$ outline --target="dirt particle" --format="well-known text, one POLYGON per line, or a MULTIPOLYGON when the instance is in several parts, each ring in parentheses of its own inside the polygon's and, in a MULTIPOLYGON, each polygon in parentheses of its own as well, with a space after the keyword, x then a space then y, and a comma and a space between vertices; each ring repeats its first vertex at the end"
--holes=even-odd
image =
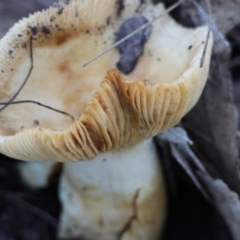
POLYGON ((111 21, 111 16, 108 16, 106 21, 106 25, 109 26, 111 21))
POLYGON ((51 18, 50 18, 51 23, 52 22, 56 19, 53 15, 51 18))
POLYGON ((11 55, 13 52, 13 50, 10 50, 7 52, 11 55))
POLYGON ((61 15, 63 12, 63 8, 60 8, 57 13, 59 15, 61 15))
POLYGON ((39 125, 39 121, 38 120, 34 120, 34 125, 39 125))
MULTIPOLYGON (((137 63, 138 59, 142 54, 143 52, 144 46, 150 35, 151 31, 151 26, 149 26, 145 29, 144 29, 122 43, 118 46, 117 47, 121 55, 120 56, 120 60, 116 65, 118 69, 119 70, 123 73, 125 74, 129 74, 135 67, 137 63)), ((137 16, 128 19, 122 24, 116 36, 116 38, 115 42, 117 42, 135 30, 148 22, 148 20, 141 16, 137 16)))
POLYGON ((49 28, 45 26, 42 27, 42 32, 45 34, 50 34, 51 32, 49 28))
POLYGON ((26 42, 25 44, 24 42, 21 47, 24 48, 28 47, 27 46, 26 42))
POLYGON ((125 7, 124 2, 124 0, 118 0, 116 1, 117 9, 117 16, 120 16, 125 7))
POLYGON ((188 48, 188 50, 191 50, 192 49, 192 45, 191 44, 188 48))
POLYGON ((33 26, 35 27, 30 27, 31 30, 33 35, 36 35, 38 31, 38 30, 37 26, 33 26))
POLYGON ((143 9, 144 5, 145 3, 146 5, 146 0, 140 0, 139 3, 139 5, 135 11, 137 13, 141 13, 143 9))

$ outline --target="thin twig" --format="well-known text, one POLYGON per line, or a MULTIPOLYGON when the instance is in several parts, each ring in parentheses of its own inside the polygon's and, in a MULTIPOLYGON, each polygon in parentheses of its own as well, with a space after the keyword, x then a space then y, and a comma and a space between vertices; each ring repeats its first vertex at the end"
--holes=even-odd
POLYGON ((208 30, 205 43, 202 55, 200 62, 200 68, 202 68, 204 63, 205 55, 206 55, 207 47, 210 35, 210 26, 208 26, 208 30))
POLYGON ((29 78, 29 76, 30 76, 33 69, 33 52, 32 43, 33 39, 31 35, 30 38, 30 56, 31 66, 26 77, 25 78, 25 79, 22 84, 18 90, 14 95, 7 103, 3 104, 0 105, 6 105, 0 109, 0 112, 4 110, 18 95, 27 82, 29 78))
POLYGON ((88 65, 97 59, 105 54, 109 51, 122 43, 133 36, 137 33, 146 28, 157 20, 164 16, 168 13, 170 12, 185 1, 186 0, 180 0, 167 9, 166 10, 165 12, 161 14, 157 17, 143 25, 137 29, 120 40, 118 41, 114 44, 108 48, 107 48, 103 51, 89 60, 83 64, 82 63, 82 68, 86 67, 88 65))
POLYGON ((51 110, 62 114, 68 116, 73 120, 74 120, 74 117, 70 114, 68 113, 57 109, 41 103, 36 101, 31 100, 27 100, 17 101, 13 102, 13 101, 18 95, 26 84, 32 72, 33 68, 33 45, 32 43, 33 39, 31 35, 30 38, 30 57, 31 65, 27 75, 25 78, 25 79, 22 84, 18 90, 11 99, 7 102, 0 102, 0 105, 6 105, 0 109, 0 112, 4 110, 4 109, 10 105, 14 104, 27 103, 33 103, 51 110))
POLYGON ((41 103, 33 100, 19 100, 21 101, 7 102, 0 102, 0 105, 11 105, 15 104, 30 103, 36 104, 40 106, 44 107, 51 110, 62 114, 68 116, 73 120, 74 120, 74 116, 72 116, 72 115, 68 113, 57 109, 41 103))
MULTIPOLYGON (((212 21, 212 10, 211 5, 209 1, 210 0, 205 0, 207 6, 208 16, 208 29, 205 42, 203 51, 202 56, 200 62, 200 68, 202 68, 204 63, 206 53, 209 40, 210 36, 212 21)), ((192 1, 197 8, 198 8, 198 3, 197 5, 196 1, 192 1)))

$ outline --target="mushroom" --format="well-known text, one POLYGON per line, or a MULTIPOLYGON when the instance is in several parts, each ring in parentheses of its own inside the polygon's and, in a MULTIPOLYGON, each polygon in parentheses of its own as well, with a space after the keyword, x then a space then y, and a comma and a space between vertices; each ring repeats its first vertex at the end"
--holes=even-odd
POLYGON ((115 34, 127 19, 140 15, 149 21, 165 11, 162 4, 153 5, 151 1, 141 1, 140 6, 138 0, 112 1, 87 0, 89 1, 71 0, 42 12, 38 12, 20 21, 0 40, 0 98, 2 102, 8 101, 17 91, 28 74, 31 66, 31 59, 28 54, 32 52, 33 69, 25 85, 15 100, 34 100, 72 114, 75 120, 45 108, 28 103, 8 105, 0 114, 0 152, 16 159, 31 161, 60 161, 65 162, 61 181, 60 196, 63 208, 59 233, 59 237, 83 237, 89 239, 157 239, 161 229, 166 209, 163 179, 155 147, 151 138, 157 134, 177 124, 186 113, 195 105, 201 94, 207 78, 213 38, 210 36, 203 64, 200 68, 208 27, 188 29, 177 24, 171 17, 166 15, 153 24, 149 38, 145 43, 143 51, 132 71, 124 74, 115 68, 121 57, 116 48, 112 50, 86 67, 81 69, 82 64, 92 57, 115 42, 115 34))

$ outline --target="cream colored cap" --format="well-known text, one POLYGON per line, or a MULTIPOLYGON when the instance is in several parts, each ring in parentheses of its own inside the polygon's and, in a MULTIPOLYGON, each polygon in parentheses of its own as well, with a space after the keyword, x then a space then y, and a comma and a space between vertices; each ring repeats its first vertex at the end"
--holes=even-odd
MULTIPOLYGON (((135 144, 177 124, 186 113, 195 105, 201 94, 208 75, 212 44, 212 36, 210 36, 203 67, 199 68, 208 29, 207 27, 201 27, 194 29, 188 29, 181 26, 168 16, 166 16, 154 23, 150 37, 145 45, 143 55, 139 58, 135 69, 128 75, 124 75, 115 69, 119 58, 118 50, 114 49, 85 68, 81 68, 82 64, 115 42, 115 34, 123 22, 127 19, 138 14, 139 0, 125 0, 125 7, 120 13, 115 1, 109 0, 102 1, 90 0, 86 1, 72 0, 58 8, 50 8, 45 11, 36 13, 22 20, 13 27, 0 42, 0 98, 2 102, 11 98, 22 83, 30 68, 29 48, 30 36, 33 35, 33 57, 34 67, 29 79, 16 100, 35 100, 67 112, 75 116, 77 120, 73 121, 68 117, 33 104, 9 105, 4 111, 0 112, 0 152, 16 159, 38 161, 42 160, 63 161, 74 161, 91 159, 101 153, 135 144), (37 122, 38 126, 33 124, 37 122)), ((149 20, 165 11, 162 4, 154 5, 149 0, 141 14, 149 20)))

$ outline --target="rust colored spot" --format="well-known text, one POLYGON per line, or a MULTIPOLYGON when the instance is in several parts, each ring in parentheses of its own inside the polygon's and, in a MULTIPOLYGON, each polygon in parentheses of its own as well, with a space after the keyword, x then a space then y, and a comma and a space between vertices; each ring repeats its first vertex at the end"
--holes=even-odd
POLYGON ((67 41, 70 37, 70 34, 62 34, 56 37, 56 43, 57 45, 61 45, 67 41))
POLYGON ((99 135, 98 131, 96 131, 95 127, 91 125, 91 123, 86 122, 82 122, 88 132, 89 135, 94 144, 99 151, 103 151, 105 148, 105 144, 103 139, 102 136, 99 135))
MULTIPOLYGON (((71 137, 73 142, 76 147, 81 147, 81 146, 77 138, 74 133, 71 133, 71 137)), ((79 134, 79 133, 78 132, 78 134, 79 134)))
POLYGON ((57 181, 59 177, 62 170, 62 165, 63 167, 62 163, 58 162, 60 163, 56 163, 52 168, 47 180, 49 182, 47 183, 52 183, 57 181))
POLYGON ((99 96, 98 101, 104 111, 106 112, 107 108, 107 106, 105 102, 104 102, 99 96))
POLYGON ((59 71, 64 75, 66 80, 68 80, 72 79, 73 75, 73 74, 69 66, 68 62, 64 61, 66 62, 64 62, 58 66, 59 71))

